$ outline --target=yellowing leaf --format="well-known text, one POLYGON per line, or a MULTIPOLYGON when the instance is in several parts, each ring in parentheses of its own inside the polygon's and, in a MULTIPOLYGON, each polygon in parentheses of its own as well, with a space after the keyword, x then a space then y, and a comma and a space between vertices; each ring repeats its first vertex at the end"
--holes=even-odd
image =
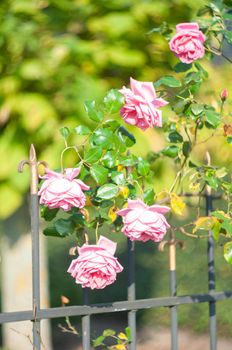
POLYGON ((117 171, 119 171, 119 172, 123 170, 124 168, 124 166, 122 165, 118 165, 117 167, 117 171))
POLYGON ((123 197, 124 198, 128 198, 129 192, 129 188, 126 186, 121 186, 120 188, 119 195, 120 193, 123 197))
POLYGON ((118 344, 116 345, 115 345, 114 349, 121 350, 126 350, 126 346, 123 344, 118 344))
POLYGON ((128 340, 127 336, 125 336, 127 335, 122 332, 121 331, 118 335, 118 338, 122 340, 128 340))
POLYGON ((171 193, 170 197, 171 201, 170 199, 171 208, 174 213, 178 215, 183 215, 184 211, 186 206, 181 197, 180 197, 174 193, 171 193))
POLYGON ((113 206, 109 209, 108 213, 108 217, 112 220, 112 222, 116 220, 117 216, 116 212, 119 210, 117 207, 113 206))
POLYGON ((214 217, 200 217, 194 222, 195 226, 193 230, 193 234, 194 233, 198 230, 207 230, 207 231, 213 228, 213 226, 219 221, 214 217))
POLYGON ((89 213, 87 209, 85 208, 82 208, 80 211, 84 216, 87 223, 89 220, 89 213))
POLYGON ((162 202, 162 203, 166 201, 167 202, 169 202, 170 197, 170 193, 167 191, 166 190, 159 192, 156 196, 156 202, 162 202))

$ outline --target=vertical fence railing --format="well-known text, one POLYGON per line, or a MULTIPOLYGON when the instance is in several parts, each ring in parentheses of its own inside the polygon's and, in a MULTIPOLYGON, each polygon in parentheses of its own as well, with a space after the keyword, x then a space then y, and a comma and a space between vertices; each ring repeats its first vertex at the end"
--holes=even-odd
MULTIPOLYGON (((215 257, 214 240, 212 235, 212 231, 210 231, 208 240, 207 244, 208 270, 208 291, 210 292, 214 292, 215 290, 215 257)), ((210 343, 210 350, 216 350, 217 348, 217 335, 216 312, 216 302, 214 301, 210 301, 209 304, 209 321, 210 343)), ((206 215, 209 216, 213 208, 213 201, 211 193, 211 188, 207 187, 205 196, 206 202, 206 215)))
MULTIPOLYGON (((135 243, 134 241, 132 242, 128 237, 127 241, 128 259, 128 282, 127 297, 128 301, 134 301, 136 298, 136 294, 135 273, 135 243)), ((136 310, 132 310, 128 312, 128 326, 130 327, 131 333, 131 337, 132 341, 130 345, 130 350, 135 350, 136 348, 136 310)))
MULTIPOLYGON (((91 341, 90 340, 90 315, 84 315, 86 316, 82 316, 82 344, 83 350, 89 350, 91 341)), ((83 293, 83 304, 85 305, 89 305, 89 290, 88 288, 84 288, 83 293)))
MULTIPOLYGON (((169 269, 170 289, 170 295, 172 296, 176 296, 177 294, 176 272, 176 243, 174 239, 171 239, 169 246, 169 269)), ((178 325, 177 312, 177 308, 176 306, 172 306, 171 308, 170 306, 171 318, 171 350, 177 350, 178 348, 178 325)))
POLYGON ((19 165, 19 171, 22 172, 25 164, 29 165, 31 178, 30 181, 30 207, 31 227, 32 249, 32 294, 33 320, 32 318, 33 326, 33 350, 40 350, 41 348, 40 320, 37 319, 37 314, 40 310, 40 253, 39 230, 39 214, 38 191, 38 164, 35 149, 33 145, 31 145, 29 155, 29 160, 22 161, 19 165))

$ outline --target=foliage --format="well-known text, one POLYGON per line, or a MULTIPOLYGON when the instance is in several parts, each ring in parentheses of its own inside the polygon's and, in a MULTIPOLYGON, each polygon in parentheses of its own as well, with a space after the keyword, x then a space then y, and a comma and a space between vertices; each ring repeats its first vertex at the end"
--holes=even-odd
MULTIPOLYGON (((122 1, 104 1, 84 0, 80 1, 68 0, 53 1, 37 0, 26 1, 22 0, 2 0, 0 4, 1 25, 0 32, 1 55, 0 60, 0 136, 0 157, 3 165, 0 170, 0 197, 5 202, 0 211, 0 217, 4 219, 11 215, 22 203, 24 196, 28 189, 28 178, 25 176, 18 181, 16 176, 18 160, 27 158, 30 143, 35 143, 39 159, 45 159, 53 168, 60 151, 57 141, 59 136, 56 130, 63 126, 63 122, 75 126, 78 121, 85 124, 86 116, 83 106, 83 101, 89 99, 100 99, 110 86, 118 87, 125 83, 128 77, 132 75, 146 79, 165 69, 171 60, 171 55, 166 47, 165 52, 165 68, 163 64, 164 54, 158 61, 154 54, 164 47, 163 39, 143 34, 150 31, 152 25, 158 25, 161 19, 167 22, 174 21, 173 12, 179 18, 189 19, 198 6, 194 0, 183 0, 179 2, 166 0, 161 3, 157 0, 136 2, 132 0, 122 1)), ((89 119, 87 127, 94 127, 89 119)))
MULTIPOLYGON (((193 223, 189 222, 186 226, 172 228, 172 236, 177 232, 193 237, 200 237, 202 232, 212 230, 214 238, 218 240, 221 235, 230 240, 232 235, 231 224, 231 185, 228 179, 228 169, 212 165, 209 154, 203 162, 196 164, 193 158, 194 152, 198 145, 207 141, 204 137, 206 131, 212 132, 208 138, 214 138, 214 130, 225 130, 225 125, 230 125, 230 118, 225 115, 224 109, 227 97, 219 97, 217 106, 202 101, 196 94, 200 87, 208 76, 206 69, 197 61, 187 65, 179 63, 174 67, 174 71, 179 74, 177 78, 171 75, 162 77, 154 83, 154 87, 159 87, 159 97, 165 97, 169 102, 169 106, 175 113, 175 118, 171 118, 163 123, 163 128, 167 142, 164 148, 158 152, 150 153, 146 159, 137 156, 128 150, 137 142, 134 135, 115 118, 123 104, 123 95, 116 89, 111 89, 99 103, 92 99, 85 103, 85 110, 90 120, 95 124, 92 131, 85 125, 79 125, 74 130, 64 126, 60 131, 65 143, 65 147, 61 154, 61 172, 64 168, 64 156, 66 151, 73 150, 76 154, 76 166, 81 167, 81 179, 90 185, 90 189, 87 193, 87 204, 84 210, 75 208, 60 217, 56 210, 52 212, 52 225, 45 229, 45 234, 54 236, 63 237, 75 233, 79 244, 84 242, 90 229, 95 229, 96 241, 98 236, 98 229, 106 224, 114 231, 119 232, 122 226, 122 222, 115 212, 129 200, 139 197, 148 204, 155 202, 170 205, 173 214, 183 216, 185 212, 186 205, 184 201, 185 194, 188 189, 211 196, 211 189, 221 194, 227 202, 228 209, 226 213, 219 211, 212 212, 211 217, 197 217, 193 223), (153 182, 154 173, 152 169, 153 165, 159 158, 171 160, 176 171, 176 175, 169 190, 164 189, 157 194, 153 182), (80 143, 68 144, 72 134, 77 134, 82 138, 80 143)), ((227 32, 228 20, 228 6, 211 5, 201 12, 199 21, 206 36, 206 49, 209 53, 209 58, 215 53, 225 56, 222 50, 223 40, 229 43, 227 32), (215 39, 220 44, 215 52, 215 39)), ((164 33, 162 26, 155 30, 169 39, 172 31, 169 27, 164 33)), ((231 245, 226 243, 225 250, 225 258, 230 263, 231 245)), ((43 209, 44 220, 51 221, 51 212, 43 209)), ((226 131, 223 136, 230 146, 226 131)))

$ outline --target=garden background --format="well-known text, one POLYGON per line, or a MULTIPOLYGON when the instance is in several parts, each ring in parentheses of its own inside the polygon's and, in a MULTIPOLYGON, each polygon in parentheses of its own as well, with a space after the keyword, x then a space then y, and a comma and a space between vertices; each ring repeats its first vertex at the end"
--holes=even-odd
MULTIPOLYGON (((1 23, 0 28, 0 134, 0 201, 5 204, 0 206, 1 228, 2 235, 7 234, 12 235, 12 246, 25 227, 29 174, 18 175, 17 166, 20 160, 28 158, 28 150, 31 143, 35 145, 39 159, 48 162, 51 168, 59 168, 59 159, 63 144, 59 131, 62 126, 74 127, 87 123, 83 105, 85 100, 102 98, 108 89, 121 87, 128 84, 130 76, 140 81, 155 81, 165 74, 169 74, 170 68, 178 61, 169 50, 167 42, 157 33, 148 33, 154 28, 166 22, 173 26, 180 22, 188 22, 195 18, 200 7, 209 3, 207 1, 181 0, 146 1, 126 0, 75 0, 2 0, 0 6, 1 23), (15 227, 14 221, 20 222, 17 232, 12 233, 9 228, 15 227)), ((168 283, 167 252, 159 253, 154 242, 136 246, 137 298, 169 295, 168 283)), ((82 292, 70 279, 66 272, 70 259, 67 253, 73 242, 73 238, 58 239, 49 237, 46 241, 48 253, 50 302, 51 306, 60 306, 60 295, 66 295, 72 304, 81 304, 82 292)), ((178 294, 190 294, 207 291, 206 241, 202 240, 186 239, 186 249, 178 253, 177 262, 178 294)), ((228 80, 231 70, 230 64, 221 58, 215 58, 212 63, 204 60, 211 77, 200 92, 202 101, 206 99, 213 104, 224 88, 228 89, 230 98, 232 91, 228 80)), ((208 305, 188 305, 178 308, 179 324, 183 327, 199 332, 205 332, 208 327, 208 305)), ((144 132, 134 131, 137 141, 132 151, 144 157, 149 151, 161 149, 165 141, 157 129, 144 132)), ((231 152, 224 148, 220 138, 201 146, 195 156, 202 158, 206 150, 210 151, 213 162, 231 167, 231 152)), ((216 246, 217 290, 231 290, 231 266, 223 260, 222 246, 216 246)), ((117 283, 103 291, 91 292, 91 302, 102 302, 125 299, 126 289, 121 288, 124 276, 119 276, 117 283)), ((219 335, 232 336, 231 301, 225 301, 217 306, 218 327, 219 335)), ((169 310, 152 310, 138 312, 140 325, 169 325, 169 310)), ((155 191, 173 183, 174 171, 167 162, 160 161, 155 164, 155 191)), ((125 242, 117 232, 111 236, 119 242, 119 258, 121 262, 125 257, 125 242)), ((67 153, 65 160, 67 167, 72 160, 72 153, 67 153)), ((59 321, 55 320, 53 330, 57 336, 57 325, 59 321)), ((168 112, 163 112, 164 118, 169 118, 168 112)), ((227 52, 227 56, 231 56, 231 52, 227 52)))

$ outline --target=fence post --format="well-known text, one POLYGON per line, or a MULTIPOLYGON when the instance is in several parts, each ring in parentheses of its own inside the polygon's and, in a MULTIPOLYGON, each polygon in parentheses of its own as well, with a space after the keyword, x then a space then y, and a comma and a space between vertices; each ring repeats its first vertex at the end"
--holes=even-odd
MULTIPOLYGON (((82 317, 82 342, 83 350, 89 350, 90 348, 90 316, 88 315, 86 315, 82 317)), ((88 305, 89 303, 89 290, 88 288, 84 288, 83 291, 83 303, 84 305, 88 305)))
MULTIPOLYGON (((212 231, 210 231, 208 240, 207 244, 208 264, 208 288, 209 292, 214 292, 215 290, 215 261, 214 240, 212 235, 212 231)), ((210 350, 216 350, 217 348, 217 335, 216 312, 216 302, 214 301, 210 301, 209 304, 209 317, 210 345, 210 350)), ((205 193, 206 209, 206 214, 208 217, 213 209, 213 200, 210 185, 209 187, 207 184, 205 193)), ((206 154, 206 161, 207 165, 210 165, 210 156, 208 152, 206 154)))
MULTIPOLYGON (((127 296, 128 301, 133 301, 136 299, 135 280, 135 242, 132 242, 128 237, 127 241, 128 253, 128 283, 127 296)), ((131 338, 132 340, 130 346, 130 350, 136 350, 136 310, 132 310, 128 312, 128 326, 130 327, 131 331, 131 338)))
POLYGON ((33 299, 32 303, 33 311, 33 320, 32 318, 33 326, 33 350, 41 350, 41 344, 40 321, 36 319, 37 312, 40 310, 40 261, 39 254, 40 256, 39 237, 39 214, 38 191, 38 164, 35 149, 33 145, 31 145, 29 155, 29 161, 22 161, 19 165, 19 172, 22 172, 25 164, 29 165, 31 178, 30 181, 30 204, 31 210, 30 214, 31 220, 32 249, 32 293, 33 299))

